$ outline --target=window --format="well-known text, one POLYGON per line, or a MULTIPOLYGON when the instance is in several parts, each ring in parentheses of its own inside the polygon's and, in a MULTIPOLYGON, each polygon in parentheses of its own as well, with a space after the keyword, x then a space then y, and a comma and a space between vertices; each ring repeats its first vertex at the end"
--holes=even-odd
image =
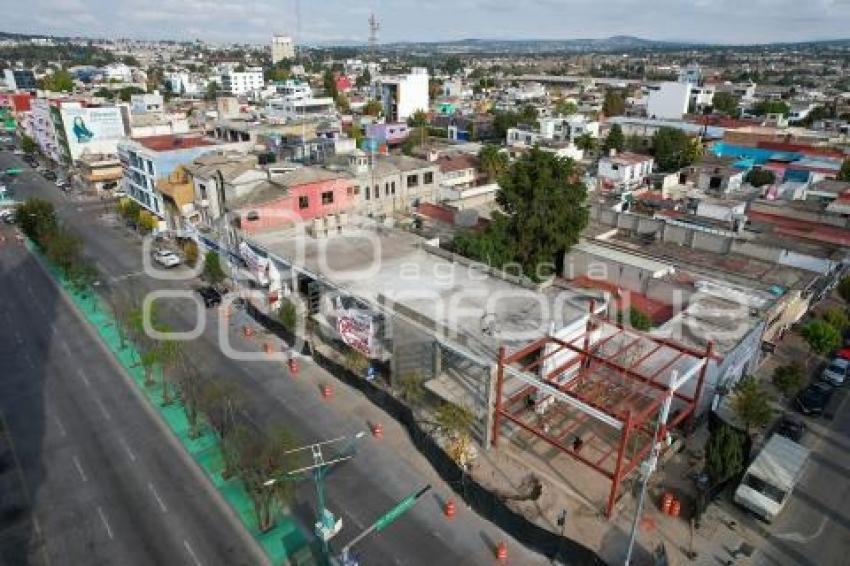
POLYGON ((205 200, 208 198, 207 195, 207 190, 205 185, 203 184, 199 184, 199 189, 201 200, 205 200))
POLYGON ((249 221, 255 221, 259 220, 259 213, 255 210, 251 210, 253 211, 249 211, 246 215, 246 219, 249 221))
POLYGON ((321 194, 322 204, 323 205, 328 205, 333 203, 334 201, 334 195, 333 191, 326 191, 321 194))
POLYGON ((365 200, 370 200, 370 188, 371 187, 367 186, 365 188, 365 200))
POLYGON ((423 184, 428 185, 433 183, 433 172, 425 172, 423 178, 423 184))
POLYGON ((385 183, 385 196, 389 196, 390 194, 390 190, 389 183, 385 183))
POLYGON ((374 187, 374 193, 375 199, 379 199, 380 197, 380 192, 379 185, 376 184, 374 187))
POLYGON ((299 209, 305 209, 309 207, 309 198, 306 196, 299 196, 298 205, 299 203, 299 209))
POLYGON ((394 195, 396 194, 396 185, 395 181, 392 181, 391 184, 391 194, 394 195))
POLYGON ((152 161, 148 160, 147 163, 147 168, 148 172, 152 175, 154 174, 154 166, 152 161))
POLYGON ((418 186, 418 175, 408 175, 407 178, 407 187, 410 188, 418 186))

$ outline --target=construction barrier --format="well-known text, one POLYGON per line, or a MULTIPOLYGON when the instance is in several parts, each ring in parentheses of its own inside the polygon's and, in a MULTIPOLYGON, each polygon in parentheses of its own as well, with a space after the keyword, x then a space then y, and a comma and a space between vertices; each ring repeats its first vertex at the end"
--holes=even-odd
POLYGON ((324 384, 321 388, 321 393, 323 398, 327 399, 333 396, 333 391, 330 385, 326 384, 324 384))
POLYGON ((263 349, 266 354, 271 354, 273 351, 273 347, 271 343, 264 343, 263 345, 263 349))
POLYGON ((287 363, 288 368, 291 375, 296 376, 299 372, 299 365, 298 360, 294 357, 290 357, 287 363))
POLYGON ((454 517, 456 513, 456 505, 454 499, 448 499, 444 506, 444 513, 446 517, 450 519, 454 517))
POLYGON ((373 436, 378 439, 382 438, 383 434, 383 426, 379 423, 374 423, 371 428, 373 436))
POLYGON ((496 558, 501 561, 507 560, 508 555, 507 544, 503 541, 497 545, 496 550, 496 558))
POLYGON ((681 502, 677 499, 673 499, 670 507, 669 514, 674 517, 678 517, 680 513, 681 509, 681 502))

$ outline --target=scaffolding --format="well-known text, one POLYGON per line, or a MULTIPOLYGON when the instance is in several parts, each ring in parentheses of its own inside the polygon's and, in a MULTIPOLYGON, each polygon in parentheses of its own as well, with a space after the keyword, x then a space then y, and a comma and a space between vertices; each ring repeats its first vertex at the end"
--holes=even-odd
POLYGON ((492 444, 497 448, 502 426, 510 423, 549 444, 610 479, 611 483, 605 513, 609 519, 612 515, 622 484, 649 455, 658 423, 656 440, 666 446, 670 431, 695 415, 706 376, 709 360, 717 359, 711 342, 704 351, 698 351, 663 337, 654 336, 594 315, 592 305, 590 313, 569 327, 533 342, 512 353, 500 349, 497 369, 492 444))

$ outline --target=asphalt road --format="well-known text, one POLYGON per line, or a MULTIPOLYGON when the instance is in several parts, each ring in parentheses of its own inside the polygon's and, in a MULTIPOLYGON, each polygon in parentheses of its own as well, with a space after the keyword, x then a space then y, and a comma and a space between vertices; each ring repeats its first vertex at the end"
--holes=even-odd
MULTIPOLYGON (((348 413, 329 410, 318 397, 313 387, 298 380, 286 379, 279 363, 238 361, 223 355, 218 344, 218 324, 212 320, 201 338, 187 345, 193 358, 205 373, 229 379, 238 385, 245 398, 245 411, 253 422, 262 427, 284 424, 301 440, 311 442, 353 434, 366 428, 364 419, 348 413)), ((438 564, 493 564, 493 541, 504 540, 511 546, 511 563, 526 565, 549 563, 542 557, 526 549, 491 523, 468 511, 450 523, 443 518, 437 497, 429 497, 380 535, 366 538, 357 549, 362 564, 397 564, 431 566, 438 564)), ((430 481, 443 497, 450 493, 405 437, 400 445, 391 448, 363 441, 357 457, 335 469, 327 485, 327 506, 344 519, 344 530, 334 541, 337 548, 390 508, 400 499, 430 481)), ((64 221, 84 239, 86 250, 112 285, 132 285, 139 291, 189 287, 187 283, 156 280, 142 274, 141 245, 121 227, 109 227, 98 215, 112 206, 108 203, 78 201, 63 194, 29 170, 13 184, 17 198, 40 196, 53 201, 64 221)), ((297 490, 295 516, 306 532, 310 532, 315 516, 315 493, 312 485, 306 482, 297 490)), ((167 309, 168 322, 178 329, 192 328, 196 317, 194 305, 177 303, 167 309)), ((0 167, 17 166, 21 162, 6 152, 0 152, 0 167)))
POLYGON ((807 566, 838 566, 850 562, 850 393, 846 386, 835 394, 824 418, 806 418, 808 429, 803 441, 812 451, 806 468, 785 509, 767 530, 766 545, 760 552, 768 563, 807 566))
POLYGON ((0 408, 11 442, 4 474, 15 475, 18 501, 17 521, 8 521, 8 512, 0 518, 0 564, 99 564, 122 565, 183 564, 191 566, 222 564, 257 564, 259 558, 201 482, 182 451, 160 427, 124 379, 116 365, 61 295, 54 283, 22 245, 15 243, 9 227, 1 226, 7 242, 0 244, 0 408), (28 546, 21 547, 25 525, 30 529, 28 546), (15 538, 1 536, 8 526, 15 538))

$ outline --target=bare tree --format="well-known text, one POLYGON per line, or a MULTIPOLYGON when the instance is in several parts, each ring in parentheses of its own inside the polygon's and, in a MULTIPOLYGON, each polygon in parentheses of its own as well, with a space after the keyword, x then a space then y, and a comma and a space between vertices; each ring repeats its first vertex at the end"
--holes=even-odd
MULTIPOLYGON (((198 402, 198 409, 204 416, 221 442, 225 445, 228 437, 236 427, 236 416, 239 409, 242 405, 242 398, 239 391, 232 384, 217 378, 202 383, 199 393, 198 402)), ((222 473, 223 477, 229 477, 232 472, 226 461, 225 469, 222 473)))
POLYGON ((202 374, 186 355, 182 355, 179 366, 173 376, 187 419, 190 425, 190 438, 194 439, 198 438, 200 434, 199 426, 199 401, 203 384, 202 381, 202 374))

